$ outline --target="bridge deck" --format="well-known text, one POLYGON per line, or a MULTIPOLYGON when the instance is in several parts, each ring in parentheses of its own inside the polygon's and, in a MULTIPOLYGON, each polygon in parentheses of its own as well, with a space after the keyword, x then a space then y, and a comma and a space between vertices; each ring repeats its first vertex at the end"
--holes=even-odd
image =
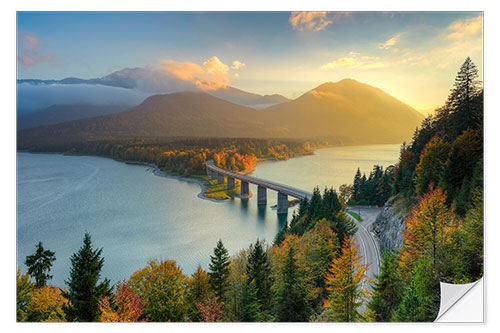
POLYGON ((302 200, 306 199, 309 200, 311 199, 312 195, 311 193, 289 186, 275 182, 262 179, 256 177, 248 176, 236 173, 222 169, 216 166, 215 165, 213 160, 206 161, 206 167, 211 170, 219 174, 222 174, 226 176, 232 177, 239 180, 274 190, 283 194, 302 200))

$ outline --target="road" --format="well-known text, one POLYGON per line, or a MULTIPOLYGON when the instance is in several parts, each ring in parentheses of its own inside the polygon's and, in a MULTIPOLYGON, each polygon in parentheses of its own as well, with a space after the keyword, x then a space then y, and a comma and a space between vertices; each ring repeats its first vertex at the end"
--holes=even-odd
POLYGON ((362 222, 359 222, 355 219, 351 217, 355 222, 358 227, 358 231, 355 235, 355 242, 358 248, 358 254, 363 257, 362 263, 369 266, 366 274, 369 279, 374 279, 376 274, 379 274, 379 268, 381 259, 378 241, 373 234, 369 230, 371 229, 371 225, 375 222, 376 218, 383 208, 379 207, 359 207, 348 207, 348 210, 359 214, 362 218, 362 222))

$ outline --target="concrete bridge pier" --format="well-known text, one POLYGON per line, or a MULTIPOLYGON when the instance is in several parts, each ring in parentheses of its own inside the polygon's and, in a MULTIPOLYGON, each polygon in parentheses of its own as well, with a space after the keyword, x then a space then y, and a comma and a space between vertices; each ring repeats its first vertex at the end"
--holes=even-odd
POLYGON ((222 174, 217 174, 217 184, 224 184, 224 175, 222 174))
POLYGON ((288 211, 288 196, 279 192, 278 193, 278 198, 277 209, 277 213, 280 214, 287 213, 288 211))
POLYGON ((258 186, 258 194, 257 199, 258 197, 258 205, 266 205, 267 203, 267 195, 266 188, 261 186, 258 186))
POLYGON ((241 197, 249 197, 249 183, 244 181, 241 181, 240 194, 241 197))
POLYGON ((234 189, 235 187, 235 179, 232 177, 227 176, 227 189, 234 189))
POLYGON ((212 180, 218 179, 217 178, 217 173, 214 171, 212 169, 209 175, 212 180))

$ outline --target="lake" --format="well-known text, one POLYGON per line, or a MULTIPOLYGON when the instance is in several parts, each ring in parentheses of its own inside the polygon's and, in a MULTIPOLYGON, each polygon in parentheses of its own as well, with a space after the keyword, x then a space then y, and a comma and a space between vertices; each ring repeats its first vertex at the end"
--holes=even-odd
MULTIPOLYGON (((208 269, 208 262, 218 239, 222 239, 230 254, 234 254, 259 238, 271 243, 288 216, 279 216, 269 207, 276 204, 277 198, 273 191, 268 191, 268 207, 257 207, 256 198, 244 200, 236 199, 226 202, 214 202, 197 198, 200 188, 198 184, 177 179, 154 176, 150 167, 123 163, 102 157, 17 153, 17 265, 22 267, 23 274, 27 269, 23 264, 26 256, 34 253, 37 242, 42 241, 45 248, 54 251, 57 259, 52 268, 52 284, 65 288, 64 280, 69 277, 70 256, 81 248, 84 232, 90 232, 94 248, 103 248, 104 266, 101 276, 110 278, 113 283, 129 278, 133 272, 146 266, 150 259, 175 259, 186 274, 191 274, 200 263, 204 269, 208 269)), ((267 162, 257 166, 252 175, 298 187, 310 191, 317 185, 322 189, 326 186, 337 188, 340 184, 351 183, 358 166, 368 174, 374 164, 386 166, 395 163, 398 158, 400 145, 373 145, 319 149, 313 155, 299 157, 280 162, 267 162)), ((256 187, 250 186, 251 190, 256 194, 256 187)))

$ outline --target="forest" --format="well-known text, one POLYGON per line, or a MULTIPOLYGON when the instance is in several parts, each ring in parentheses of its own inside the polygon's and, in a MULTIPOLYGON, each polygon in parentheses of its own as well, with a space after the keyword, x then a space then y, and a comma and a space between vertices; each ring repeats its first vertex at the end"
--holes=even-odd
MULTIPOLYGON (((221 239, 216 244, 207 270, 201 267, 188 277, 174 260, 153 260, 126 280, 111 286, 109 279, 101 279, 100 272, 104 264, 102 249, 93 249, 90 234, 85 234, 82 247, 71 258, 71 267, 66 289, 50 286, 50 268, 56 255, 39 243, 34 254, 26 258, 27 273, 17 272, 17 321, 93 321, 110 322, 143 321, 163 322, 170 321, 220 321, 265 322, 326 321, 351 322, 367 321, 396 322, 433 321, 439 309, 439 282, 470 283, 483 276, 483 92, 476 67, 468 57, 459 71, 445 105, 437 109, 435 114, 426 118, 415 132, 411 142, 402 144, 398 164, 385 170, 376 165, 368 177, 357 172, 352 186, 324 190, 323 194, 316 188, 310 201, 301 202, 298 211, 277 235, 272 245, 259 240, 230 257, 221 239), (346 203, 382 205, 386 202, 404 207, 406 228, 402 248, 384 253, 379 274, 368 291, 365 283, 367 266, 363 264, 354 241, 357 226, 346 213, 346 203)), ((313 148, 303 144, 280 145, 273 141, 206 140, 202 149, 191 141, 176 143, 178 151, 197 150, 201 161, 210 156, 220 165, 237 171, 240 167, 229 151, 237 150, 239 155, 256 158, 290 156, 313 148), (208 155, 222 141, 227 149, 228 155, 208 155)), ((178 153, 166 158, 172 145, 132 144, 89 143, 88 151, 118 158, 155 162, 166 168, 178 168, 195 157, 178 153)))

